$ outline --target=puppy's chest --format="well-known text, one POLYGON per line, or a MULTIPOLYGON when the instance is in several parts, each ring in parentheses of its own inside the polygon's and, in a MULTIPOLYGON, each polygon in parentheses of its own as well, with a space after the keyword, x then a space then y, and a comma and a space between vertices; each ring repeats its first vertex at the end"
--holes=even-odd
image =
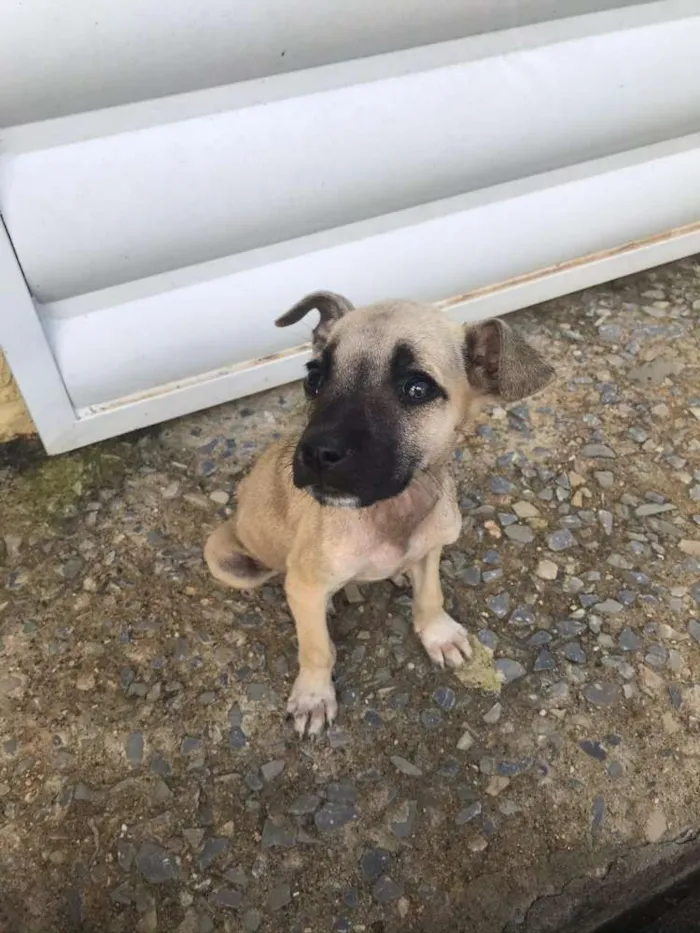
POLYGON ((360 582, 369 582, 387 579, 403 571, 412 564, 423 558, 431 548, 420 545, 416 542, 412 542, 412 546, 407 549, 401 548, 390 542, 381 542, 373 544, 366 548, 364 553, 355 555, 356 565, 353 577, 360 582))
POLYGON ((411 565, 422 559, 430 551, 436 547, 451 543, 458 537, 461 526, 461 517, 455 503, 443 500, 422 522, 402 536, 389 535, 381 528, 369 528, 364 535, 358 535, 349 545, 349 555, 353 578, 359 581, 371 582, 386 579, 405 570, 411 565))

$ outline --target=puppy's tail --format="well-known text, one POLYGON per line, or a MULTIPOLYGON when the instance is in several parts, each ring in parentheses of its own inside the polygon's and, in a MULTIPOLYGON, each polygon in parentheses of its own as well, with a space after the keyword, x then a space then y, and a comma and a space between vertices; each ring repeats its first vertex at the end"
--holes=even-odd
POLYGON ((212 533, 205 544, 204 553, 205 560, 212 575, 221 582, 236 589, 251 589, 259 586, 277 574, 260 563, 248 553, 237 537, 232 521, 227 521, 212 533))

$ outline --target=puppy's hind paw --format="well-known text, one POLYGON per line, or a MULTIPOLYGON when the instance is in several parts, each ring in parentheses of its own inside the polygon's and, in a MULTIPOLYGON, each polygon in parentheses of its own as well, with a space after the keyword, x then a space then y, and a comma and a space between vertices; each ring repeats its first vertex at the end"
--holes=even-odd
POLYGON ((322 732, 326 724, 331 725, 337 716, 337 704, 335 690, 330 680, 317 680, 300 673, 295 683, 287 705, 287 714, 293 718, 295 731, 302 738, 305 734, 316 736, 322 732))
POLYGON ((472 650, 467 632, 465 628, 444 612, 420 627, 418 634, 430 658, 441 667, 447 665, 454 668, 459 667, 472 656, 472 650))

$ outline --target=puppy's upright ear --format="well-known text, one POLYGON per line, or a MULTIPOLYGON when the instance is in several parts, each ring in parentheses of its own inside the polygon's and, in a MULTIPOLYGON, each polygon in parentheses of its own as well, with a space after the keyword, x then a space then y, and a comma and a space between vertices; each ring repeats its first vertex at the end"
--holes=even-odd
POLYGON ((468 380, 470 384, 478 393, 497 397, 508 402, 519 400, 534 394, 546 386, 555 375, 555 371, 534 348, 529 345, 521 336, 502 320, 494 319, 467 328, 463 352, 468 380))
POLYGON ((354 310, 353 304, 341 295, 326 291, 319 291, 310 294, 303 298, 288 311, 276 320, 276 326, 285 327, 296 323, 300 320, 311 310, 317 310, 321 313, 319 322, 313 331, 313 342, 314 348, 321 348, 327 340, 329 332, 334 322, 338 320, 347 312, 354 310))

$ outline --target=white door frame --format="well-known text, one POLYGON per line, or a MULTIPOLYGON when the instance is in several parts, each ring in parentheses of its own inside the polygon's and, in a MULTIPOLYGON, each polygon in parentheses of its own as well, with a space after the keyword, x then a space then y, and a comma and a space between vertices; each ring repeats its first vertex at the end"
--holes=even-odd
MULTIPOLYGON (((0 225, 0 343, 48 454, 57 454, 295 380, 301 377, 302 366, 308 354, 308 346, 300 346, 268 358, 205 374, 177 385, 165 385, 154 391, 89 410, 76 409, 70 400, 4 226, 0 225)), ((700 222, 578 259, 438 303, 453 319, 465 322, 503 314, 700 252, 700 222)))

